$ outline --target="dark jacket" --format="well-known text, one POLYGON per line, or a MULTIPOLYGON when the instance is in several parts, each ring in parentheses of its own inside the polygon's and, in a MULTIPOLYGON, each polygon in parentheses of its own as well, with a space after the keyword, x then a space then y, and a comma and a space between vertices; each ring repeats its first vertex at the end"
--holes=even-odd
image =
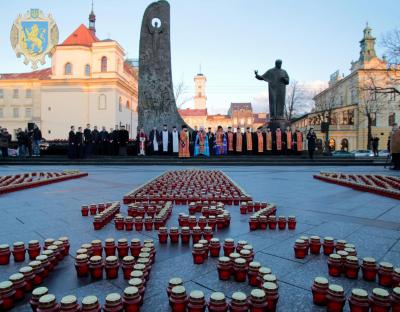
POLYGON ((42 134, 40 129, 39 128, 35 128, 33 131, 33 140, 42 140, 42 134))
POLYGON ((69 133, 68 139, 68 143, 71 145, 76 143, 75 133, 72 129, 69 133))
POLYGON ((308 145, 308 149, 311 150, 315 150, 316 146, 316 143, 317 137, 315 133, 310 133, 310 131, 307 135, 308 145))
POLYGON ((78 145, 82 145, 83 143, 83 136, 82 132, 76 132, 75 137, 75 144, 78 145))
POLYGON ((109 140, 109 135, 107 131, 105 130, 103 130, 99 132, 99 141, 102 142, 108 142, 109 140))
POLYGON ((127 145, 129 141, 129 132, 125 129, 121 130, 119 130, 118 135, 118 139, 119 145, 123 147, 127 146, 127 145))
POLYGON ((90 129, 86 128, 83 133, 84 139, 85 144, 90 144, 92 139, 92 135, 91 135, 92 133, 90 129))

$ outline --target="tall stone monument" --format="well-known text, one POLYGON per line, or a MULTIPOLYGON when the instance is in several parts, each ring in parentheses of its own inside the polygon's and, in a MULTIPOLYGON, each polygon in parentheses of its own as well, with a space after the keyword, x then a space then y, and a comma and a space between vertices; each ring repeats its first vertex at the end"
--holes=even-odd
POLYGON ((178 111, 175 101, 172 82, 171 61, 170 30, 170 7, 167 1, 162 0, 153 3, 148 6, 144 14, 141 28, 141 32, 139 52, 139 88, 138 105, 139 127, 143 127, 147 134, 155 125, 158 129, 165 123, 171 128, 174 126, 180 127, 185 124, 178 111))

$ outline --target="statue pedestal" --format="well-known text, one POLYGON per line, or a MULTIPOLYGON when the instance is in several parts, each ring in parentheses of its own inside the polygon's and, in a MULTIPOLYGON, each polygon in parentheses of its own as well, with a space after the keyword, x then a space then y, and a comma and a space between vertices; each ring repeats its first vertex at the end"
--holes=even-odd
POLYGON ((275 119, 271 119, 268 125, 268 126, 271 130, 273 133, 278 127, 283 131, 285 131, 287 127, 291 125, 289 121, 287 119, 283 118, 273 118, 275 119))

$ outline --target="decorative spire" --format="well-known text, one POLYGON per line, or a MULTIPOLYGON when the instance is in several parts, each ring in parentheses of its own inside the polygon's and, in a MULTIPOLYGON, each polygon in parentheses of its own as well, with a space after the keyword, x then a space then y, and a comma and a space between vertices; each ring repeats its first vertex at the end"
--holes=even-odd
POLYGON ((95 23, 96 21, 96 16, 94 12, 94 5, 93 0, 92 1, 91 12, 89 16, 89 29, 94 35, 96 31, 95 23))
POLYGON ((359 61, 360 63, 364 63, 370 61, 371 59, 376 57, 375 44, 375 40, 377 39, 373 37, 371 31, 372 33, 372 30, 367 21, 365 29, 363 31, 364 35, 363 38, 360 42, 360 49, 361 47, 359 61))

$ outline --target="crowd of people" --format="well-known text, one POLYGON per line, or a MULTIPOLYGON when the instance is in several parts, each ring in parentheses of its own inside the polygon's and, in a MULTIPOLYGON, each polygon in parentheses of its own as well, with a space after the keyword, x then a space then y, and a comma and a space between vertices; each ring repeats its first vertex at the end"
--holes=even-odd
MULTIPOLYGON (((42 135, 41 131, 35 123, 31 129, 25 128, 25 130, 18 128, 16 131, 16 135, 18 148, 15 156, 25 157, 28 156, 32 157, 36 157, 40 156, 40 144, 42 140, 42 135)), ((6 128, 0 127, 0 142, 1 152, 2 158, 7 158, 9 155, 9 149, 11 142, 12 137, 6 128)))

